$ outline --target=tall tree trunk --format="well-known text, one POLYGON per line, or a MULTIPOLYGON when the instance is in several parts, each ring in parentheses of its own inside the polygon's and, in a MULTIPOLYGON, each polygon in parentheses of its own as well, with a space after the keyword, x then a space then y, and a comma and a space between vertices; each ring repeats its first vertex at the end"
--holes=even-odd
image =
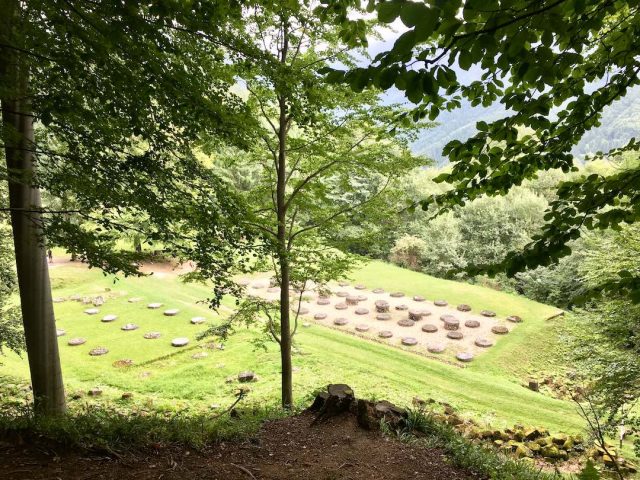
MULTIPOLYGON (((1 47, 0 52, 0 73, 6 85, 15 86, 0 99, 2 109, 3 137, 8 175, 9 199, 22 313, 34 400, 34 410, 39 414, 51 415, 63 413, 66 406, 59 355, 47 260, 42 227, 40 190, 32 185, 35 173, 34 152, 35 148, 33 118, 31 112, 28 88, 29 75, 27 64, 16 49, 1 47)), ((0 24, 3 45, 13 45, 18 37, 15 33, 20 23, 19 1, 0 0, 4 18, 0 24)))

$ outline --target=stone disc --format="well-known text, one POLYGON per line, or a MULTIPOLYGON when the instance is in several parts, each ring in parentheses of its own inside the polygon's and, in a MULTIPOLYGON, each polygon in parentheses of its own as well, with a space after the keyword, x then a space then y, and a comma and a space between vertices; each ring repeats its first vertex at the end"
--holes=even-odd
POLYGON ((353 287, 357 290, 365 290, 366 288, 366 286, 361 284, 358 284, 353 287))
POLYGON ((88 315, 94 315, 98 313, 99 313, 99 309, 95 308, 90 308, 85 310, 84 309, 84 313, 88 315))
POLYGON ((147 333, 146 333, 142 336, 146 339, 157 339, 161 337, 161 333, 159 332, 149 332, 147 333))
POLYGON ((432 312, 428 310, 422 309, 424 310, 421 310, 423 318, 424 317, 431 316, 432 314, 432 312))
POLYGON ((61 303, 65 301, 66 299, 63 297, 56 297, 52 299, 53 303, 61 303))
POLYGON ((449 331, 447 334, 447 338, 455 340, 460 340, 463 338, 463 334, 461 332, 457 331, 449 331))
POLYGON ((376 316, 376 320, 383 321, 387 321, 391 319, 391 315, 388 313, 378 313, 376 316))
POLYGON ((476 346, 483 348, 487 348, 492 346, 493 344, 493 342, 485 338, 477 338, 474 343, 475 343, 476 346))
POLYGON ((444 314, 439 317, 441 321, 452 320, 456 320, 456 318, 454 315, 448 314, 444 314))
POLYGON ((168 309, 163 312, 163 315, 168 316, 175 316, 179 313, 179 309, 168 309))
POLYGON ((136 303, 141 301, 142 299, 138 297, 131 297, 133 298, 129 298, 128 301, 130 303, 136 303))
POLYGON ((164 304, 160 303, 151 303, 147 305, 147 308, 152 309, 159 309, 164 304))
POLYGON ((348 307, 346 303, 342 303, 342 302, 335 305, 335 309, 340 310, 346 310, 348 307))
POLYGON ((190 319, 190 323, 195 325, 202 324, 206 322, 206 318, 205 317, 195 316, 197 317, 193 317, 190 319))
POLYGON ((355 312, 356 315, 365 315, 369 313, 369 311, 368 309, 363 307, 360 307, 356 309, 355 312))
POLYGON ((384 289, 380 288, 377 288, 372 290, 372 293, 376 294, 380 294, 385 293, 384 289))
POLYGON ((77 346, 86 343, 86 339, 81 337, 75 337, 77 338, 72 338, 68 341, 68 345, 71 346, 77 346))
POLYGON ((331 300, 327 298, 320 298, 316 301, 317 305, 328 305, 332 302, 329 301, 331 300))
POLYGON ((347 305, 357 305, 359 301, 358 297, 354 296, 347 296, 345 299, 347 305))
POLYGON ((57 337, 63 336, 66 335, 66 331, 64 329, 58 328, 57 330, 56 328, 57 337))
POLYGON ((238 280, 236 283, 241 286, 247 286, 250 284, 250 280, 245 278, 238 280))
POLYGON ((393 334, 391 331, 387 330, 383 330, 379 332, 378 335, 381 338, 390 338, 394 335, 393 334))
POLYGON ((89 351, 89 355, 92 356, 99 356, 107 354, 109 351, 107 348, 103 347, 98 347, 89 351))
POLYGON ((416 338, 412 337, 404 337, 401 339, 401 343, 406 346, 413 346, 417 345, 418 342, 416 338))
POLYGON ((395 298, 400 298, 404 297, 404 293, 402 292, 392 292, 391 294, 390 292, 390 297, 395 298))
POLYGON ((457 306, 457 310, 461 312, 467 312, 471 311, 472 307, 466 304, 461 304, 457 306))
POLYGON ((408 310, 408 306, 405 304, 400 304, 393 307, 398 311, 404 311, 408 310))
POLYGON ((349 292, 343 291, 340 291, 336 292, 336 294, 337 297, 345 298, 349 296, 349 292))
MULTIPOLYGON (((300 307, 297 312, 300 315, 305 315, 309 313, 309 309, 305 307, 300 307)), ((296 313, 296 309, 294 307, 291 312, 296 313)))
POLYGON ((402 319, 397 322, 398 325, 404 327, 411 327, 415 325, 415 323, 414 321, 407 318, 408 319, 402 319))
POLYGON ((488 310, 483 310, 479 313, 483 316, 488 317, 495 317, 496 315, 496 313, 492 311, 488 310))
POLYGON ((456 354, 456 357, 459 361, 464 362, 470 362, 473 360, 474 356, 472 353, 468 352, 460 352, 456 354))
POLYGON ((502 335, 509 333, 509 329, 505 326, 501 325, 497 325, 493 327, 492 327, 491 331, 495 334, 502 335))
POLYGON ((185 337, 179 337, 172 339, 171 344, 171 345, 175 347, 180 347, 185 346, 189 343, 189 339, 185 337))
POLYGON ((430 324, 424 324, 421 329, 422 329, 423 332, 429 333, 433 333, 438 331, 438 329, 436 325, 430 324))
POLYGON ((453 331, 458 330, 459 326, 459 320, 455 318, 451 317, 453 318, 446 318, 444 321, 444 328, 447 330, 453 331))
POLYGON ((336 325, 341 326, 347 325, 350 322, 345 318, 339 317, 341 318, 336 318, 333 323, 336 325))
POLYGON ((131 331, 135 330, 139 328, 138 325, 132 323, 128 323, 121 327, 121 330, 126 331, 131 331))
POLYGON ((423 314, 422 310, 416 310, 410 309, 408 312, 408 318, 414 321, 418 321, 422 319, 423 314))
POLYGON ((317 313, 314 315, 314 319, 317 320, 323 320, 327 318, 327 314, 325 313, 317 313))
POLYGON ((413 297, 413 300, 417 302, 424 302, 426 299, 424 297, 417 295, 413 297))
POLYGON ((434 305, 440 307, 444 307, 448 305, 448 302, 444 300, 439 299, 434 301, 434 305))
POLYGON ((359 302, 364 301, 365 301, 369 298, 366 296, 361 294, 357 296, 357 298, 359 302))
POLYGON ((511 315, 505 318, 507 320, 513 323, 520 323, 523 321, 521 317, 516 315, 511 315))
POLYGON ((106 323, 115 321, 118 318, 117 315, 115 315, 109 314, 111 315, 106 315, 103 317, 102 317, 101 321, 106 323))
POLYGON ((427 345, 427 350, 431 353, 442 353, 445 349, 445 348, 444 344, 440 343, 432 343, 427 345))
POLYGON ((368 331, 370 327, 366 324, 358 324, 357 326, 356 324, 355 330, 359 332, 366 332, 368 331))
POLYGON ((345 287, 350 285, 349 282, 344 281, 340 281, 339 283, 338 281, 338 285, 342 287, 345 287))
POLYGON ((476 320, 467 320, 464 325, 469 328, 476 328, 480 327, 480 322, 476 320))

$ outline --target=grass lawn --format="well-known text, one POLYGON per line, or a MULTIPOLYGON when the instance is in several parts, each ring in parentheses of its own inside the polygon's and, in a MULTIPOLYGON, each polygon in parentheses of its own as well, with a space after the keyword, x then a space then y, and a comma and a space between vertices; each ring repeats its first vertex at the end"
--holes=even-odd
MULTIPOLYGON (((260 380, 252 384, 248 401, 263 404, 277 404, 279 395, 279 354, 273 344, 266 350, 255 350, 252 342, 257 332, 242 328, 226 342, 224 350, 203 348, 206 341, 196 342, 194 336, 207 325, 193 326, 189 321, 192 316, 204 316, 211 322, 218 321, 234 307, 229 299, 217 315, 200 302, 208 297, 209 288, 205 285, 183 284, 172 274, 118 280, 115 284, 112 278, 78 264, 64 264, 51 269, 55 297, 76 294, 110 296, 98 315, 90 316, 82 312, 88 306, 69 301, 55 304, 58 326, 68 333, 59 339, 63 369, 68 392, 100 386, 105 392, 104 398, 118 398, 122 392, 129 391, 157 406, 176 408, 187 406, 206 407, 215 403, 224 407, 233 401, 237 383, 226 383, 225 379, 243 370, 255 370, 260 380), (180 349, 172 348, 169 340, 179 336, 190 337, 190 346, 180 349), (109 354, 98 357, 88 356, 88 350, 99 346, 109 348, 109 354), (117 369, 112 363, 121 359, 132 359, 135 366, 117 369), (67 346, 70 337, 85 337, 88 343, 75 347, 67 346), (162 331, 162 338, 154 340, 143 339, 143 334, 150 331, 162 331), (161 312, 166 308, 180 308, 180 314, 166 318, 161 312), (106 314, 118 314, 116 322, 102 323, 99 319, 106 314), (127 332, 119 330, 126 323, 137 323, 139 330, 127 332), (148 310, 146 304, 161 301, 164 305, 160 310, 148 310), (206 358, 192 359, 196 352, 207 352, 206 358), (142 302, 128 303, 130 297, 142 297, 142 302)), ((554 332, 554 321, 544 321, 557 310, 513 295, 476 286, 441 280, 379 262, 372 262, 353 273, 352 279, 371 288, 379 287, 448 300, 451 304, 468 303, 475 309, 493 309, 501 316, 517 314, 526 319, 514 331, 465 369, 355 337, 318 325, 300 329, 296 338, 299 351, 294 358, 294 381, 296 398, 302 404, 308 402, 314 390, 328 383, 344 382, 351 385, 359 396, 384 398, 407 405, 415 395, 448 402, 467 414, 496 426, 515 424, 544 425, 552 431, 576 432, 582 429, 582 423, 572 404, 529 391, 521 385, 528 371, 541 362, 550 363, 549 345, 554 332)), ((0 373, 28 378, 26 359, 8 354, 3 360, 0 373)))

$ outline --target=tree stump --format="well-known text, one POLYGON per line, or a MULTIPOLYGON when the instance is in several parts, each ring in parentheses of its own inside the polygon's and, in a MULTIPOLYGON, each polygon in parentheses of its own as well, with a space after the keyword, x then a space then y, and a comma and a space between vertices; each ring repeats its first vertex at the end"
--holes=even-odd
POLYGON ((358 304, 359 300, 356 296, 347 296, 346 299, 346 303, 347 305, 351 305, 353 306, 358 304))
POLYGON ((427 345, 427 348, 428 352, 433 353, 442 353, 445 349, 445 348, 444 344, 440 343, 432 343, 427 345))
MULTIPOLYGON (((318 411, 317 415, 311 425, 321 422, 350 410, 352 404, 355 400, 354 392, 347 384, 330 384, 327 388, 328 395, 323 400, 322 405, 318 411)), ((321 402, 316 397, 316 401, 314 401, 314 405, 321 402)))
POLYGON ((444 324, 444 328, 447 330, 454 331, 459 329, 459 320, 452 316, 446 316, 443 320, 444 324))
POLYGON ((463 336, 462 332, 458 331, 449 331, 447 334, 447 338, 455 340, 460 340, 464 337, 463 336))
POLYGON ((389 312, 390 307, 388 302, 384 300, 379 300, 375 302, 375 307, 377 312, 380 313, 385 313, 389 312))
POLYGON ((414 321, 418 321, 422 319, 423 313, 421 310, 409 310, 408 313, 408 317, 409 319, 414 321))
POLYGON ((432 324, 424 324, 422 327, 422 331, 428 333, 433 333, 438 331, 438 327, 432 324))
POLYGON ((496 313, 492 311, 488 310, 483 310, 479 313, 483 316, 488 317, 495 317, 496 315, 496 313))
POLYGON ((317 320, 323 320, 327 318, 327 314, 325 313, 318 313, 314 315, 314 319, 317 320))
POLYGON ((501 325, 497 325, 493 327, 492 327, 491 331, 495 334, 502 335, 509 333, 509 329, 505 326, 501 325))
POLYGON ((476 320, 467 320, 464 325, 469 328, 477 328, 480 326, 480 322, 476 320))
POLYGON ((339 317, 341 318, 336 318, 333 323, 338 326, 343 326, 348 324, 350 322, 345 318, 339 317))
POLYGON ((379 428, 381 421, 384 421, 388 426, 394 430, 400 428, 405 424, 407 415, 406 411, 397 407, 393 404, 387 401, 382 401, 375 403, 370 401, 359 399, 357 402, 356 413, 358 424, 361 428, 368 430, 375 430, 379 428))
POLYGON ((408 306, 405 304, 400 304, 393 307, 398 311, 404 311, 408 310, 408 306))
POLYGON ((408 319, 402 319, 397 322, 398 325, 404 327, 411 327, 415 325, 415 323, 414 321, 407 318, 408 319))
POLYGON ((401 340, 402 345, 409 346, 413 346, 417 345, 418 342, 416 338, 412 337, 403 337, 401 340))
POLYGON ((434 301, 434 305, 440 307, 444 307, 448 305, 448 302, 440 299, 441 300, 436 300, 434 301))
POLYGON ((366 332, 368 331, 370 327, 366 324, 358 324, 357 326, 356 324, 355 330, 359 332, 366 332))
POLYGON ((376 320, 383 321, 387 321, 391 319, 391 315, 388 313, 380 313, 376 315, 376 320))
POLYGON ((536 392, 540 391, 539 390, 539 384, 537 381, 533 380, 529 380, 528 384, 528 388, 533 391, 536 392))
POLYGON ((515 315, 511 315, 505 318, 507 320, 513 323, 520 323, 522 322, 522 318, 519 316, 515 315))
POLYGON ((472 307, 466 304, 461 304, 457 306, 457 310, 461 312, 467 312, 471 311, 472 307))
POLYGON ((237 378, 239 382, 244 383, 252 382, 256 380, 256 376, 254 372, 252 371, 244 371, 239 373, 237 378))
POLYGON ((483 348, 488 348, 492 346, 493 342, 485 338, 477 338, 474 342, 476 346, 483 348))
POLYGON ((327 298, 318 298, 317 302, 316 300, 317 305, 328 305, 332 302, 329 301, 331 300, 327 298))
POLYGON ((402 292, 392 292, 391 294, 390 292, 390 297, 395 298, 399 298, 404 297, 404 293, 402 292))
POLYGON ((379 332, 378 336, 381 338, 390 338, 394 335, 393 334, 391 331, 387 330, 383 330, 379 332))

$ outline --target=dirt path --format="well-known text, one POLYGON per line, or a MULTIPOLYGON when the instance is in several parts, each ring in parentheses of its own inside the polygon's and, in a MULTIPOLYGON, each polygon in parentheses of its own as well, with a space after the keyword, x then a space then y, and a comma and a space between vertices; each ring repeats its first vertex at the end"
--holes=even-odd
POLYGON ((471 472, 450 466, 440 450, 407 445, 358 428, 354 417, 348 414, 330 420, 322 425, 310 426, 312 418, 307 414, 266 423, 256 437, 241 443, 221 443, 205 452, 192 452, 179 448, 155 450, 141 454, 129 454, 119 458, 99 456, 76 451, 66 451, 34 444, 19 446, 0 442, 0 478, 16 480, 62 479, 67 480, 149 480, 153 479, 174 480, 220 479, 263 480, 273 479, 302 480, 372 479, 381 480, 457 480, 479 478, 471 472))

